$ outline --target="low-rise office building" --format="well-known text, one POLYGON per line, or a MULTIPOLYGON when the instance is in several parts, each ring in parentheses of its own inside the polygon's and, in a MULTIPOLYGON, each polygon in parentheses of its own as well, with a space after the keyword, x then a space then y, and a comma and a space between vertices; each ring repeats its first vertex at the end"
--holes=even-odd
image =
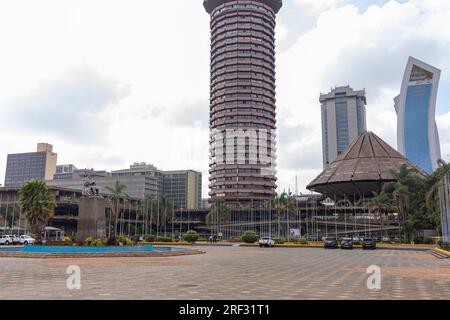
POLYGON ((7 159, 7 164, 5 176, 5 187, 9 187, 20 186, 33 179, 40 180, 48 180, 53 179, 53 177, 56 172, 57 154, 53 152, 53 146, 46 143, 39 143, 37 146, 37 151, 33 152, 14 154, 8 154, 7 159))

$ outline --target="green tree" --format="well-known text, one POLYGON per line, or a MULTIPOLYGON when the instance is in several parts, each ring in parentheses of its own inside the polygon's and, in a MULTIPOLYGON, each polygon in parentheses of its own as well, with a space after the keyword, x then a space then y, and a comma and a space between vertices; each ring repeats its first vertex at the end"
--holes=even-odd
POLYGON ((230 213, 228 209, 226 208, 225 204, 225 200, 221 197, 216 197, 209 211, 205 219, 206 219, 206 224, 210 226, 215 224, 219 224, 224 222, 228 222, 230 219, 230 213))
POLYGON ((124 203, 125 199, 129 197, 124 191, 126 189, 126 185, 119 181, 116 181, 113 186, 106 186, 105 188, 109 193, 108 199, 110 203, 113 216, 113 232, 114 236, 117 236, 117 222, 118 216, 124 203))
POLYGON ((183 236, 183 240, 188 242, 192 243, 198 240, 199 236, 197 232, 193 230, 188 230, 183 236))
POLYGON ((36 180, 32 180, 22 186, 22 187, 19 191, 19 205, 22 212, 25 216, 30 226, 31 232, 36 235, 38 243, 42 241, 42 233, 47 225, 49 219, 53 216, 56 205, 56 199, 55 195, 43 181, 36 180))
POLYGON ((245 232, 244 232, 240 239, 246 243, 253 243, 257 241, 258 240, 258 236, 255 232, 251 231, 247 231, 245 232))
POLYGON ((370 211, 376 213, 378 216, 380 223, 381 233, 383 236, 384 232, 384 220, 385 216, 392 208, 392 200, 389 195, 389 194, 383 191, 382 191, 378 193, 376 192, 371 192, 373 193, 373 197, 370 201, 369 207, 370 211))
POLYGON ((280 237, 281 223, 281 219, 285 214, 288 215, 292 212, 295 212, 297 209, 297 203, 294 197, 293 197, 289 195, 285 192, 276 195, 273 201, 274 206, 276 211, 277 219, 277 226, 278 224, 277 230, 277 235, 278 239, 280 237))
POLYGON ((426 201, 427 207, 430 217, 436 228, 438 232, 441 232, 440 209, 440 193, 442 189, 443 185, 443 178, 450 173, 450 163, 448 163, 443 160, 438 160, 438 169, 434 171, 432 175, 430 175, 426 182, 428 191, 427 190, 426 201))

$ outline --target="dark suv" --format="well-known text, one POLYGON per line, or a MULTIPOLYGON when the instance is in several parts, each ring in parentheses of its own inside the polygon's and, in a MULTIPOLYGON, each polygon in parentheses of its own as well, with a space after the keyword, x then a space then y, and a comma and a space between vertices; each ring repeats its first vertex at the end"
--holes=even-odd
POLYGON ((324 243, 324 247, 325 249, 330 248, 336 249, 338 248, 338 244, 336 239, 332 238, 324 238, 323 243, 324 243))
POLYGON ((364 238, 362 242, 362 247, 364 250, 369 249, 376 249, 376 243, 375 239, 371 238, 364 238))
POLYGON ((341 249, 353 249, 353 243, 352 238, 346 238, 348 237, 341 239, 341 249))

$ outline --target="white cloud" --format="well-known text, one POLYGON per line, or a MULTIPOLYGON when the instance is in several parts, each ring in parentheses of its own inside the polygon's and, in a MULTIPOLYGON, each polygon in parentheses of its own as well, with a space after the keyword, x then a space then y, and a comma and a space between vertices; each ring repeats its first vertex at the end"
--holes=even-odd
POLYGON ((301 9, 313 14, 317 14, 328 10, 337 8, 341 4, 345 3, 345 0, 295 0, 298 5, 299 5, 301 9))

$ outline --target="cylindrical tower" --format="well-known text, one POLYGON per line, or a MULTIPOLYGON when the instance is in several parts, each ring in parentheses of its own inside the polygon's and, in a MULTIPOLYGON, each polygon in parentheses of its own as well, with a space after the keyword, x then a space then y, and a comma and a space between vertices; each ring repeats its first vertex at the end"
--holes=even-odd
POLYGON ((275 23, 276 14, 282 6, 282 0, 204 0, 204 7, 211 17, 211 71, 210 104, 210 198, 223 197, 227 205, 234 204, 243 205, 272 199, 275 195, 276 183, 276 153, 275 44, 275 23))

